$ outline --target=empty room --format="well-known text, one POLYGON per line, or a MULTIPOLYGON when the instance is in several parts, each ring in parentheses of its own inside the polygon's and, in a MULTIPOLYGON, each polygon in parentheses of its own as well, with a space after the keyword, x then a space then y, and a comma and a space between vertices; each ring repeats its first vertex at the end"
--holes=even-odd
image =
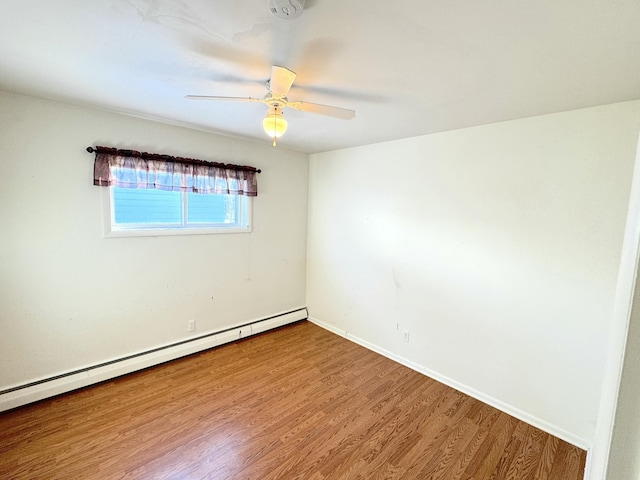
POLYGON ((640 480, 640 286, 635 285, 640 246, 640 5, 637 1, 487 2, 284 0, 99 0, 90 2, 3 0, 0 16, 0 449, 0 479, 532 479, 640 480))

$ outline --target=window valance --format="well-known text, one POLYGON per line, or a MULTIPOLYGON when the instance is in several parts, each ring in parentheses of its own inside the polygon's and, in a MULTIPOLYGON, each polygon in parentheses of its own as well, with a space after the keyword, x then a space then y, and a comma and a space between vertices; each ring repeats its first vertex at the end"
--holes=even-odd
POLYGON ((261 170, 248 166, 211 162, 201 160, 106 147, 105 146, 87 147, 89 153, 96 153, 94 164, 94 186, 114 186, 126 188, 142 188, 210 194, 226 194, 252 196, 257 196, 257 175, 261 170))

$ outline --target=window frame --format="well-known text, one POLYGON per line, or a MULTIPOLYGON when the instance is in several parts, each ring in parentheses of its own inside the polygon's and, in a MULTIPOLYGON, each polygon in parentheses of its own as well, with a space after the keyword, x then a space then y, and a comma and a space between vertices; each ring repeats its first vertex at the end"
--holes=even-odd
POLYGON ((185 224, 186 214, 186 192, 181 192, 181 204, 183 224, 172 226, 146 226, 139 224, 135 224, 129 227, 118 227, 114 225, 113 186, 102 188, 103 220, 103 232, 105 238, 170 236, 181 235, 223 234, 236 233, 250 233, 252 229, 252 197, 240 195, 240 217, 239 222, 226 226, 222 224, 208 225, 196 224, 192 226, 185 224))

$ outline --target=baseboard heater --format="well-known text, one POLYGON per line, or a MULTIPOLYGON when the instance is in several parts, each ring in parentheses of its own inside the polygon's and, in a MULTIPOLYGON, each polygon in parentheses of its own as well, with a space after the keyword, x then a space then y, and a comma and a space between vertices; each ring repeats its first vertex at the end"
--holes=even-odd
POLYGON ((106 362, 9 388, 0 391, 0 412, 4 411, 120 376, 231 342, 302 320, 307 319, 307 308, 301 308, 240 325, 213 332, 106 362))

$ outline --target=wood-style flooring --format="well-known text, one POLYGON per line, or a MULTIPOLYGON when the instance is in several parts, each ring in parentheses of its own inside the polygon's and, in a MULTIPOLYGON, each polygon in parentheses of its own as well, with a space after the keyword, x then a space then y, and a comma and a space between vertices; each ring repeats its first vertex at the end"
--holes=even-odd
POLYGON ((585 452, 497 410, 305 321, 94 386, 0 414, 0 479, 302 479, 309 480, 340 479, 486 479, 577 480, 583 477, 585 452))

